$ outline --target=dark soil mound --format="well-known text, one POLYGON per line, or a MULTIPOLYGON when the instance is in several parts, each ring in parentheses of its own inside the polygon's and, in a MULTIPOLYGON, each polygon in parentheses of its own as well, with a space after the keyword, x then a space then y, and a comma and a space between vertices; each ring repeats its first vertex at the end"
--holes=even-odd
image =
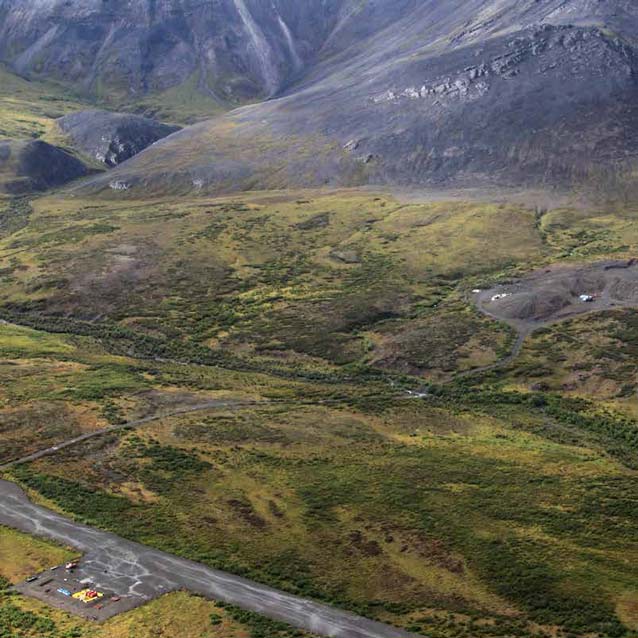
POLYGON ((535 321, 547 319, 569 305, 569 300, 564 294, 542 292, 538 292, 525 292, 518 294, 514 294, 493 303, 498 308, 497 313, 504 318, 535 321))
POLYGON ((17 195, 35 191, 41 191, 60 186, 72 180, 85 176, 90 172, 82 162, 66 151, 60 148, 41 141, 11 141, 0 141, 0 192, 12 195, 17 195))

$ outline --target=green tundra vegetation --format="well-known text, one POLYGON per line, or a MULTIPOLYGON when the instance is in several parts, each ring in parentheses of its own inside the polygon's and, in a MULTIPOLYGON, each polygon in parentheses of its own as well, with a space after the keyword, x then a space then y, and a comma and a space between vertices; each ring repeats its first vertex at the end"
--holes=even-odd
POLYGON ((16 76, 0 64, 0 138, 12 138, 17 139, 36 138, 51 139, 56 136, 55 119, 74 111, 89 107, 78 97, 72 95, 68 88, 64 88, 51 83, 35 82, 16 76))
MULTIPOLYGON (((57 138, 59 134, 53 121, 71 112, 95 107, 95 98, 90 99, 66 85, 16 75, 0 63, 0 138, 57 138)), ((116 95, 111 91, 97 97, 99 105, 104 108, 132 112, 142 112, 162 119, 186 124, 200 119, 207 118, 222 110, 218 103, 198 92, 196 88, 198 78, 193 76, 180 85, 161 93, 145 97, 138 101, 131 101, 130 96, 116 95)))
MULTIPOLYGON (((25 487, 33 499, 77 519, 132 539, 302 595, 335 604, 433 638, 627 638, 638 637, 638 408, 637 391, 638 317, 634 309, 614 309, 544 326, 530 334, 512 359, 516 331, 477 312, 470 293, 546 266, 638 256, 638 208, 620 181, 618 202, 585 205, 575 198, 547 207, 545 194, 475 200, 461 195, 428 201, 368 190, 338 190, 250 192, 214 198, 196 196, 135 200, 122 191, 90 198, 73 189, 40 197, 0 197, 0 465, 81 434, 151 416, 158 420, 104 434, 40 460, 8 469, 2 475, 25 487), (205 402, 210 409, 182 413, 205 402)), ((13 593, 9 585, 72 556, 72 551, 0 527, 0 638, 294 638, 308 635, 235 607, 177 592, 97 626, 13 593)), ((59 86, 18 77, 0 66, 0 139, 41 139, 66 147, 54 119, 95 105, 59 86)), ((197 92, 198 76, 167 92, 125 104, 125 96, 98 87, 104 105, 150 114, 177 123, 193 122, 221 107, 197 92)), ((225 150, 246 154, 221 123, 200 145, 237 145, 225 150)), ((190 158, 167 157, 171 171, 190 158)))
MULTIPOLYGON (((2 203, 0 234, 0 461, 7 461, 73 436, 149 415, 166 415, 162 419, 92 439, 79 446, 5 472, 40 501, 79 520, 150 545, 435 637, 605 638, 638 635, 638 512, 636 508, 638 445, 635 356, 637 324, 633 310, 615 310, 547 326, 528 336, 518 357, 507 360, 516 336, 512 329, 478 313, 468 298, 471 289, 505 281, 543 265, 635 256, 638 246, 637 207, 556 208, 540 216, 530 205, 453 200, 415 203, 387 195, 352 190, 254 193, 219 198, 134 201, 60 195, 2 203), (176 409, 219 399, 218 407, 174 416, 176 409)), ((152 635, 162 621, 166 636, 293 636, 295 632, 238 610, 178 594, 112 621, 110 636, 152 635), (187 604, 197 625, 182 634, 170 625, 170 610, 187 604)), ((87 631, 81 622, 9 595, 3 604, 57 624, 52 636, 87 631)))
POLYGON ((101 92, 97 99, 88 97, 68 86, 46 81, 18 76, 0 63, 0 138, 23 139, 43 139, 52 143, 64 145, 64 137, 54 120, 72 112, 96 108, 141 113, 163 120, 183 124, 189 124, 224 111, 219 103, 197 91, 197 77, 193 76, 180 85, 161 93, 147 96, 137 101, 131 100, 130 96, 116 94, 112 90, 101 92))

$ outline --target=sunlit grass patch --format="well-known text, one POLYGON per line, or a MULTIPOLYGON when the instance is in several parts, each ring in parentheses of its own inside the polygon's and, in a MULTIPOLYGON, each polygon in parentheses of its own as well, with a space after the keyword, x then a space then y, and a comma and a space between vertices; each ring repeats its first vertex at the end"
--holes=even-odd
POLYGON ((73 551, 16 531, 0 526, 0 575, 11 582, 16 583, 53 566, 59 565, 72 559, 76 555, 73 551))

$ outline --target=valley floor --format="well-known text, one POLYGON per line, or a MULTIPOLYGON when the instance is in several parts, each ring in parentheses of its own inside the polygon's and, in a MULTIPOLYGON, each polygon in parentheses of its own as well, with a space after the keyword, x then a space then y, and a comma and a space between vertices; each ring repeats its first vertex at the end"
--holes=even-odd
MULTIPOLYGON (((517 636, 631 636, 638 632, 638 543, 635 502, 638 450, 635 312, 630 308, 611 308, 543 325, 518 344, 513 328, 482 314, 473 303, 471 290, 499 288, 542 268, 629 259, 638 254, 637 210, 627 206, 530 208, 523 204, 458 201, 402 202, 384 193, 305 191, 172 201, 85 200, 55 196, 6 204, 3 214, 15 222, 0 229, 0 465, 46 449, 48 453, 3 470, 37 504, 70 519, 148 547, 433 638, 517 636)), ((1 592, 0 615, 34 623, 24 636, 100 635, 99 630, 63 614, 1 592), (47 621, 47 632, 32 628, 47 621)), ((235 624, 240 612, 174 593, 196 612, 199 636, 285 636, 288 629, 235 624)), ((142 608, 108 621, 142 627, 153 613, 142 608)), ((50 566, 47 560, 25 572, 0 574, 15 583, 50 566)), ((160 611, 177 598, 165 597, 150 604, 160 611)))

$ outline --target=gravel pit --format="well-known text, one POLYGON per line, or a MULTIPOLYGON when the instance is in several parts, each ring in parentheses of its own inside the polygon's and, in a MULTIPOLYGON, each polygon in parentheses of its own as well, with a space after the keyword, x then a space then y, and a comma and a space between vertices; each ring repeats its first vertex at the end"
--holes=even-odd
POLYGON ((615 308, 638 307, 638 259, 617 261, 608 261, 580 266, 557 265, 533 272, 520 280, 473 293, 473 298, 479 309, 485 314, 508 323, 521 332, 528 333, 539 327, 585 313, 598 312, 615 308))

